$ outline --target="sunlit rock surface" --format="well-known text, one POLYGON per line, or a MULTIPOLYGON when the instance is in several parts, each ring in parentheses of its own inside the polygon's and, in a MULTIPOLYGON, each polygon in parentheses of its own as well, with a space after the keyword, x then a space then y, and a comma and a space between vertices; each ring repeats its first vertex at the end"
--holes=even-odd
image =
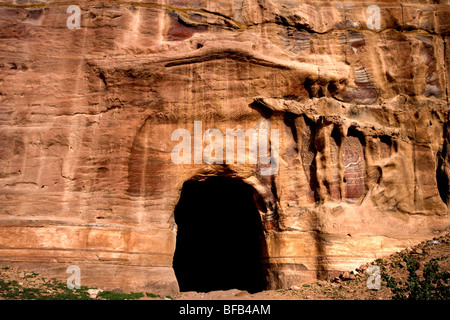
MULTIPOLYGON (((349 1, 189 0, 73 2, 80 8, 80 28, 68 28, 72 12, 66 13, 69 5, 51 1, 3 1, 0 8, 0 258, 1 265, 14 265, 66 280, 68 265, 80 266, 82 285, 95 285, 102 288, 168 293, 179 292, 179 285, 172 265, 177 239, 178 227, 174 215, 185 181, 201 181, 214 176, 232 178, 251 186, 263 230, 260 261, 265 273, 266 288, 284 288, 307 281, 327 278, 449 230, 450 153, 449 146, 449 109, 450 9, 446 1, 349 1), (226 129, 276 129, 279 133, 279 151, 273 158, 278 166, 273 175, 262 175, 263 163, 251 164, 248 144, 245 164, 226 163, 226 129), (194 143, 194 121, 201 121, 201 136, 210 128, 224 133, 223 163, 194 163, 194 153, 204 151, 207 144, 194 143), (172 141, 172 132, 182 128, 192 134, 192 162, 176 165, 170 155, 179 141, 172 141)), ((231 252, 222 258, 239 269, 239 263, 231 252)), ((236 232, 232 223, 225 223, 231 240, 236 232)), ((203 239, 207 244, 212 233, 209 229, 203 239)), ((205 224, 204 229, 226 227, 205 224)))

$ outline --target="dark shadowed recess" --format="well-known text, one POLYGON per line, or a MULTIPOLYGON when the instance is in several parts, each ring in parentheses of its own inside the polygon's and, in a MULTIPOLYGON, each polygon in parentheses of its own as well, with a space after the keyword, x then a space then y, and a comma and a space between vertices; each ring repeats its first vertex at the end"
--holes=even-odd
POLYGON ((255 205, 255 192, 252 187, 237 179, 224 177, 212 177, 202 181, 189 180, 184 183, 179 202, 175 209, 175 221, 178 226, 176 248, 173 261, 173 266, 181 292, 192 291, 203 292, 234 289, 246 290, 252 293, 266 289, 266 283, 262 258, 266 251, 264 236, 260 215, 255 205))

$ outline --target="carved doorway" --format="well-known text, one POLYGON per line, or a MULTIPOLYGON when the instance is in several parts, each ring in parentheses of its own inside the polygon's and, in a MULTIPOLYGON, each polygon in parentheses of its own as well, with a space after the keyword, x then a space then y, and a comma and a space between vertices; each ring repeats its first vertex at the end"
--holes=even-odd
POLYGON ((251 186, 237 179, 225 177, 211 177, 203 181, 189 180, 184 183, 179 201, 175 210, 175 221, 178 227, 173 266, 181 292, 190 291, 205 292, 217 290, 239 289, 251 292, 257 292, 266 289, 266 279, 262 259, 266 252, 265 242, 261 218, 255 204, 255 191, 251 186))

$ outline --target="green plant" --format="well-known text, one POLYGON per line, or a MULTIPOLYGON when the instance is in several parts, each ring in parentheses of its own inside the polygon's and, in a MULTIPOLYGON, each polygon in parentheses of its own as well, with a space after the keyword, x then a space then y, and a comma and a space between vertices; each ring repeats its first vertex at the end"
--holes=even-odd
POLYGON ((109 300, 131 300, 138 299, 144 297, 144 294, 142 293, 138 293, 132 292, 128 294, 124 293, 118 293, 110 291, 104 291, 99 294, 99 297, 109 300))
MULTIPOLYGON (((87 292, 89 288, 83 285, 80 289, 68 289, 66 283, 55 278, 47 279, 43 277, 36 277, 39 275, 31 271, 31 273, 24 273, 23 280, 25 281, 20 283, 16 280, 12 280, 0 278, 0 295, 3 299, 20 300, 92 300, 87 292)), ((100 298, 111 300, 122 300, 127 299, 129 300, 142 298, 145 294, 141 293, 136 293, 132 292, 127 294, 108 291, 104 291, 99 294, 100 298)))
POLYGON ((413 259, 411 259, 404 254, 403 259, 407 263, 408 277, 406 283, 399 282, 394 278, 385 273, 382 273, 382 278, 386 283, 388 288, 390 288, 393 295, 393 300, 446 300, 450 299, 450 284, 449 286, 450 274, 448 271, 441 272, 438 261, 446 259, 448 257, 444 257, 432 259, 424 266, 423 279, 420 279, 417 273, 418 269, 417 262, 413 259))

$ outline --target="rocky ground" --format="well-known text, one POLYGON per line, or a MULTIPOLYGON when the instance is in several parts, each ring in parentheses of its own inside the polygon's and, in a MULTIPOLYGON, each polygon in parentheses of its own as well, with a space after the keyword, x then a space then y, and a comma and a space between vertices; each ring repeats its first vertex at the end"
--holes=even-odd
MULTIPOLYGON (((414 247, 409 247, 388 257, 364 265, 351 272, 346 272, 330 281, 318 281, 293 287, 289 289, 269 290, 253 294, 241 290, 215 291, 206 293, 192 292, 185 292, 173 297, 167 296, 165 297, 147 292, 137 293, 125 293, 118 291, 104 291, 100 289, 83 287, 79 290, 69 290, 64 282, 53 279, 46 279, 33 272, 14 269, 6 267, 0 270, 0 299, 43 299, 52 300, 97 299, 114 300, 125 299, 139 299, 152 300, 156 299, 177 300, 390 300, 394 298, 398 298, 388 286, 397 283, 398 292, 406 299, 411 293, 404 285, 408 281, 422 292, 425 277, 441 283, 441 298, 450 300, 450 233, 443 236, 425 241, 414 247), (380 267, 381 277, 381 286, 379 290, 369 289, 366 284, 370 275, 366 271, 370 265, 376 265, 380 267), (439 266, 434 268, 429 267, 434 261, 439 266), (411 278, 411 272, 416 274, 418 278, 411 278)), ((430 282, 429 294, 435 294, 436 283, 430 282)), ((432 296, 428 298, 436 299, 436 295, 432 296)))

